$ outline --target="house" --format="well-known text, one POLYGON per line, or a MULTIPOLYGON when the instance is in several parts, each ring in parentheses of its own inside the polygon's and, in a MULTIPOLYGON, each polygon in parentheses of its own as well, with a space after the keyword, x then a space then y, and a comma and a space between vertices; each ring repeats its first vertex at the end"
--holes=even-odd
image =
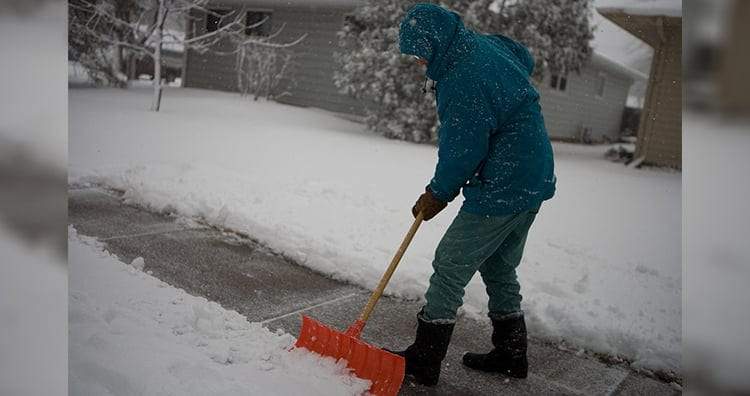
POLYGON ((541 97, 540 102, 550 137, 558 140, 591 142, 616 141, 620 136, 622 119, 629 91, 633 81, 646 78, 640 72, 630 69, 595 52, 589 62, 582 69, 580 73, 570 73, 564 76, 548 75, 537 87, 541 97))
MULTIPOLYGON (((312 1, 292 0, 281 2, 270 0, 225 1, 212 3, 211 9, 218 11, 242 7, 248 12, 247 21, 256 21, 266 17, 265 32, 272 32, 284 25, 284 29, 274 40, 281 42, 292 41, 307 33, 303 42, 293 48, 296 66, 291 77, 295 83, 289 90, 290 94, 277 100, 293 105, 317 107, 352 117, 363 115, 363 106, 357 100, 339 92, 333 82, 333 74, 337 66, 333 57, 338 41, 336 34, 341 28, 345 17, 357 3, 352 0, 318 0, 312 1)), ((621 131, 622 118, 629 90, 634 80, 646 77, 641 74, 616 63, 596 53, 579 74, 551 75, 538 84, 542 98, 541 103, 550 136, 557 139, 575 141, 613 141, 618 139, 621 131)), ((236 60, 232 55, 203 54, 187 51, 183 80, 184 86, 233 91, 237 91, 236 60)), ((210 15, 196 15, 196 34, 206 33, 216 21, 210 15)))
POLYGON ((654 52, 645 101, 638 132, 635 157, 637 161, 647 164, 681 168, 682 122, 682 21, 680 0, 635 1, 609 0, 596 9, 599 13, 654 48, 654 52))

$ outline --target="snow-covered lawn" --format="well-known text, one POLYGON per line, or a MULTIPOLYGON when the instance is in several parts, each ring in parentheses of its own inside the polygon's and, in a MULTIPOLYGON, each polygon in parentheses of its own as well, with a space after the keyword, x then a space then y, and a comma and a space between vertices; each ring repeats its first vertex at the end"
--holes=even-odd
POLYGON ((72 227, 69 231, 70 298, 69 307, 69 390, 74 395, 291 395, 360 395, 369 388, 369 383, 350 375, 343 364, 338 365, 331 359, 321 359, 302 350, 287 351, 294 341, 292 336, 281 332, 274 334, 257 323, 251 323, 235 311, 229 311, 206 299, 192 296, 141 271, 137 258, 129 266, 107 252, 94 239, 79 236, 72 227))
MULTIPOLYGON (((338 278, 373 288, 412 220, 409 210, 434 171, 435 147, 393 141, 365 132, 362 126, 320 111, 241 99, 238 95, 191 89, 167 89, 161 113, 148 112, 149 90, 80 89, 70 91, 70 182, 77 183, 96 182, 125 190, 127 200, 159 210, 168 210, 201 218, 213 224, 245 232, 311 268, 338 278)), ((525 307, 532 335, 565 340, 568 345, 628 357, 641 366, 680 370, 681 314, 681 173, 661 170, 629 169, 601 158, 605 148, 555 144, 558 190, 556 197, 545 205, 532 228, 520 274, 525 307)), ((445 211, 421 228, 386 292, 400 297, 421 298, 428 284, 434 248, 460 206, 460 198, 445 211)), ((478 275, 466 290, 465 311, 473 315, 485 313, 486 295, 478 275)))

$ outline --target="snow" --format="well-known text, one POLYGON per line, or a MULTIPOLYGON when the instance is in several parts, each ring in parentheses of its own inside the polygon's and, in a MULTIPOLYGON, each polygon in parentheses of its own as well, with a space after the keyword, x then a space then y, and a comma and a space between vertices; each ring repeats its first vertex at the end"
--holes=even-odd
POLYGON ((655 16, 682 17, 682 0, 597 0, 596 6, 598 11, 603 13, 612 12, 621 12, 632 15, 655 16))
POLYGON ((70 61, 68 63, 68 84, 71 86, 93 86, 93 82, 91 78, 87 69, 82 65, 78 62, 70 61))
POLYGON ((272 333, 258 323, 252 323, 236 312, 225 310, 216 303, 192 296, 145 273, 135 265, 129 266, 108 253, 97 241, 80 235, 71 227, 69 231, 70 294, 69 310, 70 342, 70 393, 77 395, 287 395, 298 394, 321 395, 360 395, 369 388, 369 382, 353 377, 346 368, 343 361, 338 364, 331 358, 324 359, 303 350, 288 351, 295 340, 291 335, 282 332, 272 333))
MULTIPOLYGON (((179 53, 184 52, 184 46, 185 34, 182 30, 165 28, 163 30, 162 49, 166 51, 173 51, 179 53)), ((146 44, 152 48, 156 48, 156 39, 154 32, 146 44)), ((147 26, 143 26, 140 30, 144 31, 147 30, 147 26)))
MULTIPOLYGON (((190 89, 167 89, 161 113, 148 112, 149 90, 71 89, 70 183, 102 183, 125 191, 125 200, 160 211, 172 211, 246 233, 310 268, 373 289, 412 221, 410 208, 433 174, 437 148, 386 139, 364 131, 363 126, 320 111, 261 101, 253 102, 232 94, 190 89)), ((532 229, 519 273, 531 334, 596 351, 632 358, 639 367, 680 370, 681 314, 681 265, 680 242, 681 174, 670 170, 632 169, 602 159, 607 147, 554 144, 559 189, 555 198, 544 205, 532 229)), ((439 215, 421 227, 385 293, 408 298, 421 298, 427 288, 435 246, 460 207, 460 198, 439 215)), ((486 293, 478 275, 466 289, 465 314, 482 316, 486 311, 486 293)))
POLYGON ((143 270, 145 266, 145 260, 141 257, 137 257, 131 261, 130 266, 138 270, 143 270))
POLYGON ((750 333, 746 330, 750 319, 750 295, 747 291, 747 284, 750 277, 748 233, 747 198, 750 194, 750 186, 747 182, 750 166, 747 155, 750 144, 747 124, 731 123, 687 113, 683 118, 683 145, 685 166, 683 248, 686 295, 684 301, 685 369, 692 373, 712 376, 712 380, 739 394, 750 390, 750 377, 746 374, 750 363, 750 333))
POLYGON ((628 75, 636 81, 641 80, 643 81, 648 80, 648 76, 640 71, 639 71, 617 61, 601 53, 594 51, 592 55, 592 59, 597 59, 601 62, 609 65, 613 68, 619 71, 624 74, 628 75))
POLYGON ((34 7, 35 12, 30 14, 0 12, 0 54, 0 84, 0 144, 19 144, 33 152, 37 159, 62 169, 67 165, 67 100, 66 77, 67 48, 66 1, 41 2, 34 7))
POLYGON ((64 258, 58 257, 53 249, 43 246, 31 245, 20 239, 0 221, 0 250, 2 257, 0 264, 0 395, 67 395, 67 341, 65 324, 67 319, 67 275, 64 258))

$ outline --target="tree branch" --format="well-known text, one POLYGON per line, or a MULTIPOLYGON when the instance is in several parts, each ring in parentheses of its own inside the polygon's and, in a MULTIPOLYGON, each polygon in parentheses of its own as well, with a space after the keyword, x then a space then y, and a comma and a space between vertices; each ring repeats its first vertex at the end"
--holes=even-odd
POLYGON ((271 43, 264 40, 252 39, 247 40, 240 43, 242 45, 260 45, 265 47, 276 48, 286 48, 291 47, 299 43, 305 39, 308 35, 308 33, 305 33, 295 40, 291 42, 287 43, 271 43))
POLYGON ((229 31, 230 29, 235 28, 239 26, 244 26, 239 21, 241 18, 242 13, 240 12, 234 21, 214 31, 199 36, 184 40, 182 44, 188 45, 192 43, 201 41, 229 31))

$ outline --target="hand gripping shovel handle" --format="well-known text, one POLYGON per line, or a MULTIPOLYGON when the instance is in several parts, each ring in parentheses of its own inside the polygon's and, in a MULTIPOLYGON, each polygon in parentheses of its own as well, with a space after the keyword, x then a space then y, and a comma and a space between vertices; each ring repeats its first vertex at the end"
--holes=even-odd
POLYGON ((424 218, 423 212, 419 212, 393 258, 390 264, 370 298, 358 318, 346 331, 346 335, 357 338, 359 337, 366 323, 376 304, 379 300, 384 290, 411 241, 424 218))

